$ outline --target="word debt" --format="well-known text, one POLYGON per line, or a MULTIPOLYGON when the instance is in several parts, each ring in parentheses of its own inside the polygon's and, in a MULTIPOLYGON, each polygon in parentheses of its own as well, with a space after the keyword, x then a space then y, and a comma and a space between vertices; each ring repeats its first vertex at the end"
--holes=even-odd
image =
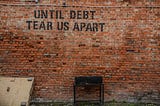
MULTIPOLYGON (((43 18, 58 19, 65 19, 65 15, 64 12, 63 12, 60 10, 34 10, 34 18, 38 18, 45 19, 43 18)), ((96 11, 92 11, 91 9, 91 11, 85 10, 81 11, 83 10, 71 10, 70 9, 69 14, 66 15, 69 16, 70 19, 94 19, 94 18, 96 11)))
POLYGON ((86 31, 95 32, 99 31, 103 32, 105 25, 105 23, 93 23, 95 22, 91 23, 82 23, 84 22, 80 23, 76 22, 72 24, 72 27, 69 22, 58 22, 54 23, 52 22, 36 21, 26 21, 27 25, 27 29, 30 30, 52 30, 56 29, 54 30, 67 31, 72 31, 70 30, 75 31, 86 31))

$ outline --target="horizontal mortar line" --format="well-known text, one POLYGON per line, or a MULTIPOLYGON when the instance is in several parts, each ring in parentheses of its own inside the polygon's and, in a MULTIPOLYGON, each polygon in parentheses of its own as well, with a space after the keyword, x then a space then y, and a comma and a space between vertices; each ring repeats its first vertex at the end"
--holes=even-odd
POLYGON ((5 6, 49 6, 62 7, 83 7, 90 8, 88 7, 97 8, 103 8, 101 7, 106 8, 160 8, 160 6, 91 6, 77 5, 61 5, 57 6, 56 4, 12 4, 0 3, 0 5, 5 6))

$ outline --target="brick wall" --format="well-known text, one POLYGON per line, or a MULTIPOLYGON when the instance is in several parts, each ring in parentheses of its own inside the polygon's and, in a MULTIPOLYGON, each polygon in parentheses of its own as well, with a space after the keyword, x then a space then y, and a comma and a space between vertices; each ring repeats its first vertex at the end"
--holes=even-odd
MULTIPOLYGON (((5 1, 0 1, 0 76, 35 77, 34 91, 32 97, 35 98, 39 98, 50 99, 58 101, 73 101, 73 84, 75 76, 93 76, 98 75, 103 76, 103 81, 105 85, 105 101, 109 101, 114 100, 118 101, 141 102, 149 102, 160 103, 160 28, 160 2, 157 0, 135 0, 134 2, 130 0, 108 0, 96 3, 92 0, 88 0, 86 4, 82 6, 72 6, 72 4, 82 5, 86 0, 76 1, 73 4, 72 0, 65 3, 70 6, 65 7, 61 6, 47 5, 36 6, 33 2, 28 4, 34 4, 32 5, 9 5, 13 3, 26 4, 22 1, 7 0, 5 1), (104 31, 85 31, 85 29, 81 31, 74 30, 56 30, 55 26, 52 30, 34 30, 32 25, 30 30, 25 22, 29 20, 34 21, 53 21, 54 23, 61 22, 69 22, 71 27, 75 22, 94 23, 101 22, 105 23, 104 31), (34 19, 34 10, 61 10, 65 17, 65 19, 34 19), (90 18, 86 19, 69 19, 68 15, 70 10, 81 10, 96 11, 94 19, 90 18), (106 7, 101 6, 106 4, 106 7), (5 2, 9 4, 5 5, 5 2)), ((63 1, 50 0, 47 2, 41 1, 40 4, 47 4, 56 2, 65 2, 63 1)), ((92 95, 89 92, 88 95, 92 95)))

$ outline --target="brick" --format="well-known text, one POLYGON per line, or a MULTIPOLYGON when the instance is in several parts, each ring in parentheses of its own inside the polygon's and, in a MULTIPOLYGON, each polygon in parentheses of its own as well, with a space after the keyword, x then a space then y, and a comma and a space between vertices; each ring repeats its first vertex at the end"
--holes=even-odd
MULTIPOLYGON (((135 0, 113 0, 109 1, 99 0, 95 3, 94 0, 81 0, 74 2, 71 0, 66 0, 66 7, 62 6, 64 1, 55 0, 41 1, 37 4, 43 6, 26 5, 29 4, 36 4, 33 2, 26 2, 15 0, 5 0, 4 2, 0 1, 0 3, 15 4, 27 4, 23 6, 13 5, 9 6, 0 4, 0 71, 0 75, 5 76, 28 77, 35 77, 35 82, 33 96, 34 99, 41 98, 48 100, 53 99, 56 101, 69 101, 73 100, 73 89, 74 77, 83 75, 88 76, 102 76, 105 87, 105 101, 109 101, 114 100, 118 101, 139 102, 147 102, 159 103, 160 85, 159 87, 160 77, 160 59, 159 52, 160 48, 159 19, 159 9, 160 2, 157 0, 147 0, 143 1, 135 0), (36 21, 52 21, 56 27, 58 21, 61 22, 69 22, 70 28, 69 30, 58 30, 54 26, 53 30, 28 30, 26 22, 27 20, 36 21), (62 10, 65 19, 38 19, 34 18, 34 9, 45 10, 62 10), (75 22, 82 23, 90 23, 101 22, 105 23, 104 31, 83 31, 71 30, 75 22), (94 19, 90 18, 86 19, 69 19, 69 10, 84 11, 82 10, 96 11, 94 19), (56 6, 43 5, 44 4, 55 4, 56 6)), ((81 91, 80 94, 88 93, 88 98, 95 98, 97 89, 90 90, 96 93, 86 92, 89 90, 81 91)), ((79 97, 80 98, 86 98, 84 97, 79 97)))

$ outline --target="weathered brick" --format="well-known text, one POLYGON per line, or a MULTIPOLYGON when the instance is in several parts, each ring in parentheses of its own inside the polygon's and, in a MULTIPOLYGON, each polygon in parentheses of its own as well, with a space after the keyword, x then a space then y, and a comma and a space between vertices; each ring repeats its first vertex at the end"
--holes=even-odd
MULTIPOLYGON (((33 98, 52 99, 56 101, 73 101, 73 89, 74 77, 83 75, 88 76, 94 76, 98 75, 102 76, 105 87, 105 101, 115 100, 119 101, 140 102, 150 102, 159 103, 160 91, 159 92, 160 86, 160 55, 159 57, 160 49, 160 36, 159 32, 160 26, 159 27, 160 19, 160 4, 159 0, 105 0, 80 0, 73 2, 73 0, 68 0, 65 2, 62 0, 40 0, 36 7, 35 2, 24 2, 21 0, 6 0, 0 2, 0 75, 4 76, 27 77, 35 77, 35 83, 34 87, 33 98), (70 28, 69 30, 56 30, 56 26, 52 30, 41 30, 27 29, 26 20, 37 21, 52 21, 55 26, 60 22, 69 22, 70 28), (85 29, 78 31, 77 30, 73 31, 73 26, 75 22, 80 23, 92 23, 101 22, 105 23, 104 31, 85 31, 85 29), (46 18, 42 19, 34 18, 34 10, 62 10, 62 14, 64 15, 65 19, 46 18), (69 10, 84 11, 96 11, 94 19, 90 17, 87 19, 70 19, 69 14, 69 10), (64 2, 66 6, 64 7, 64 2), (27 5, 20 5, 25 4, 27 5)), ((96 98, 97 94, 97 88, 88 90, 85 88, 78 89, 85 91, 80 91, 79 98, 83 99, 86 98, 96 98), (83 93, 88 94, 88 97, 83 97, 83 93), (95 91, 94 95, 90 92, 95 91)))

